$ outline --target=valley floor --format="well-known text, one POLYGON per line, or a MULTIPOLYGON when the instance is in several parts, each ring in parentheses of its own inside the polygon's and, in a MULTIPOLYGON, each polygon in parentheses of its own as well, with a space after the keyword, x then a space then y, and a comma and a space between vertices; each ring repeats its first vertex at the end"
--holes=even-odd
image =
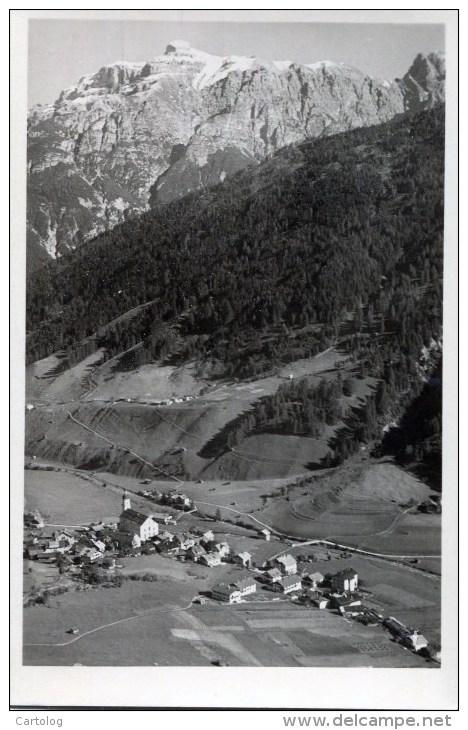
MULTIPOLYGON (((120 588, 89 587, 78 590, 73 581, 66 593, 52 597, 47 606, 24 607, 24 663, 31 665, 158 665, 173 666, 208 665, 219 660, 235 666, 342 666, 421 667, 438 665, 396 644, 381 626, 365 626, 331 611, 302 606, 288 596, 279 596, 261 586, 240 605, 224 605, 210 599, 206 605, 192 604, 192 599, 222 581, 231 582, 249 573, 243 568, 229 563, 213 568, 156 553, 120 559, 118 571, 123 575, 152 574, 156 581, 126 580, 120 588), (67 633, 73 625, 80 627, 77 637, 67 633)), ((365 605, 419 629, 434 646, 440 644, 440 560, 439 545, 440 515, 422 515, 407 507, 409 493, 423 499, 429 490, 391 464, 367 463, 328 473, 310 485, 307 500, 300 482, 285 489, 288 498, 264 496, 287 485, 286 479, 184 484, 184 491, 193 498, 197 511, 183 514, 173 532, 213 529, 217 541, 227 541, 234 552, 249 551, 256 566, 280 554, 291 553, 298 560, 298 568, 331 573, 351 566, 359 573, 365 605), (368 498, 349 512, 349 500, 364 486, 378 490, 371 505, 368 498), (273 529, 271 541, 261 540, 258 531, 264 524, 273 529), (350 547, 348 557, 333 547, 334 540, 350 547), (347 511, 354 520, 353 530, 343 516, 347 511), (296 524, 288 510, 301 510, 296 524), (333 491, 336 480, 347 488, 333 491)), ((92 521, 117 521, 124 489, 128 490, 137 509, 155 510, 154 502, 136 494, 143 489, 139 480, 131 477, 78 470, 65 464, 34 461, 25 472, 26 510, 39 509, 45 521, 44 531, 88 524, 92 521)), ((55 568, 25 560, 24 589, 57 585, 63 580, 55 568)), ((151 484, 165 492, 172 486, 166 481, 151 484)))

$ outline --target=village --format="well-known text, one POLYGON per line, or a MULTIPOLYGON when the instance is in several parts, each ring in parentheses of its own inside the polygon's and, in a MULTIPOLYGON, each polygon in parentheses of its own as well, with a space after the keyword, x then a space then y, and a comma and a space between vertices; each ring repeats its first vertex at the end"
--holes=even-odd
MULTIPOLYGON (((216 529, 217 519, 212 517, 196 522, 190 521, 198 512, 189 496, 174 489, 163 492, 144 488, 137 495, 158 505, 158 511, 149 511, 144 507, 133 507, 132 502, 136 495, 123 491, 120 516, 117 522, 92 522, 88 525, 50 528, 38 510, 25 514, 24 558, 27 563, 54 566, 61 579, 57 585, 40 590, 25 591, 24 606, 46 605, 50 597, 68 591, 120 587, 125 580, 157 581, 158 570, 130 572, 122 570, 124 562, 144 556, 175 561, 208 572, 210 589, 200 591, 193 596, 191 603, 198 606, 288 602, 315 611, 325 611, 362 625, 381 628, 390 640, 415 653, 438 662, 438 647, 432 646, 422 633, 389 615, 365 586, 365 579, 349 563, 354 553, 331 547, 309 546, 307 553, 293 555, 282 542, 282 550, 275 551, 280 538, 267 528, 250 529, 249 543, 259 547, 239 550, 239 537, 220 539, 216 529), (346 560, 346 567, 332 570, 314 569, 315 562, 331 567, 338 560, 346 560), (262 552, 261 545, 272 549, 262 552)), ((68 634, 80 635, 80 625, 67 627, 68 634)), ((202 577, 191 571, 187 571, 187 581, 202 577)), ((149 487, 149 479, 142 483, 149 487)))

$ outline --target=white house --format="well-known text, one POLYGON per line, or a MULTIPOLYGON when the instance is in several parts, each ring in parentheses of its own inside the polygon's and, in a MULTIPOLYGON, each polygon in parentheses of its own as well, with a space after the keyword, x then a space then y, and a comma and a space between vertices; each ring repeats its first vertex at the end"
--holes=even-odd
POLYGON ((93 540, 93 538, 91 541, 94 547, 101 552, 103 552, 106 550, 106 546, 104 542, 98 539, 93 540))
POLYGON ((270 541, 271 537, 271 531, 265 528, 260 531, 260 533, 266 541, 270 541))
POLYGON ((287 554, 276 558, 274 562, 277 564, 283 575, 292 575, 297 573, 297 563, 295 559, 291 554, 287 554))
POLYGON ((428 646, 428 642, 426 638, 421 634, 417 631, 413 631, 404 636, 403 641, 405 644, 415 651, 420 651, 428 646))
POLYGON ((352 592, 356 590, 358 586, 358 574, 353 568, 347 568, 335 574, 331 577, 331 585, 334 590, 344 592, 352 592))
POLYGON ((199 559, 199 562, 209 567, 215 567, 221 564, 221 557, 219 554, 209 553, 202 554, 199 559))
POLYGON ((251 554, 246 551, 245 551, 235 555, 233 558, 233 562, 240 564, 244 567, 251 567, 251 561, 252 557, 251 554))
POLYGON ((119 529, 131 535, 136 535, 141 543, 145 542, 158 534, 159 530, 158 524, 149 516, 132 509, 130 500, 126 494, 124 494, 123 501, 123 511, 120 516, 119 521, 119 529))
POLYGON ((228 544, 229 543, 223 542, 221 543, 216 543, 215 547, 221 558, 226 557, 230 552, 230 548, 228 544))
POLYGON ((222 583, 221 583, 213 587, 212 592, 212 597, 216 600, 228 603, 236 603, 240 602, 242 597, 240 591, 235 588, 234 586, 222 583))
POLYGON ((301 590, 302 586, 300 577, 296 575, 286 575, 280 580, 278 584, 282 593, 287 594, 292 592, 301 590))
POLYGON ((242 596, 248 595, 256 592, 256 583, 254 579, 250 576, 246 576, 233 582, 233 586, 240 592, 242 596))
POLYGON ((329 604, 329 599, 321 596, 317 596, 313 598, 311 598, 311 603, 317 607, 319 609, 324 609, 328 608, 329 604))

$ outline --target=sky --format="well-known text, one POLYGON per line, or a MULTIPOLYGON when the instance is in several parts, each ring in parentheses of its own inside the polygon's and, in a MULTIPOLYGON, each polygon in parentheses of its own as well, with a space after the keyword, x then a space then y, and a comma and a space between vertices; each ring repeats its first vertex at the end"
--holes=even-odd
POLYGON ((125 20, 34 19, 29 21, 28 58, 28 106, 55 101, 62 90, 71 86, 85 74, 94 73, 104 65, 119 61, 146 61, 164 53, 166 46, 174 39, 184 40, 200 50, 219 55, 253 55, 266 59, 295 61, 301 63, 312 63, 323 59, 351 65, 374 77, 389 80, 404 75, 419 52, 444 51, 444 26, 428 24, 281 23, 178 22, 125 20))

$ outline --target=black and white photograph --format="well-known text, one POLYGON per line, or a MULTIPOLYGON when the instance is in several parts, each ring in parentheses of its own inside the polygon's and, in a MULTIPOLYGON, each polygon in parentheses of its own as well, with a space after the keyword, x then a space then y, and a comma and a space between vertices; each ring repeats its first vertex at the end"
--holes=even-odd
POLYGON ((229 670, 272 668, 311 670, 405 670, 411 684, 436 683, 451 663, 441 622, 443 566, 456 571, 456 554, 443 555, 446 510, 455 520, 457 481, 443 454, 445 436, 445 343, 455 338, 456 314, 447 310, 447 274, 453 274, 457 243, 447 212, 447 190, 453 217, 456 170, 448 168, 446 89, 457 85, 456 9, 437 22, 425 11, 400 11, 394 23, 375 10, 368 21, 338 10, 327 21, 302 19, 300 10, 272 23, 265 17, 224 21, 222 11, 207 11, 205 20, 164 16, 164 12, 96 11, 27 12, 27 64, 24 175, 24 301, 21 421, 23 433, 19 522, 12 529, 21 543, 20 667, 59 669, 63 676, 76 668, 181 669, 228 681, 229 670))

